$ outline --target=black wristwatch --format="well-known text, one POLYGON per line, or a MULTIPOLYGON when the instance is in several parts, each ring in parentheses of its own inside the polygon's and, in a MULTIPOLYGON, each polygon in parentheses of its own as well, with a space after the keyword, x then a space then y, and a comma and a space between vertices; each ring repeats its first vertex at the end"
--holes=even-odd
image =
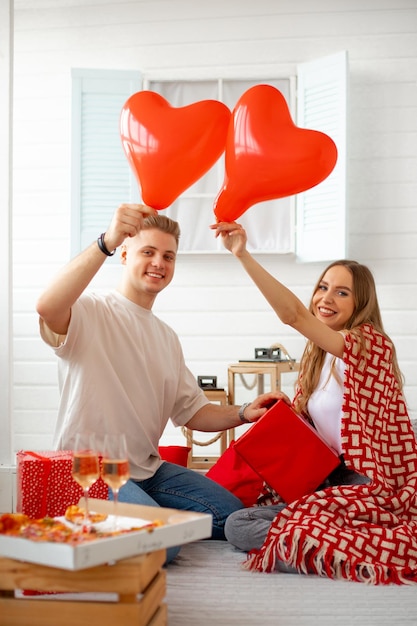
POLYGON ((240 408, 238 413, 239 419, 240 419, 242 423, 250 423, 250 421, 249 420, 245 418, 244 413, 245 409, 252 403, 248 402, 245 402, 240 408))

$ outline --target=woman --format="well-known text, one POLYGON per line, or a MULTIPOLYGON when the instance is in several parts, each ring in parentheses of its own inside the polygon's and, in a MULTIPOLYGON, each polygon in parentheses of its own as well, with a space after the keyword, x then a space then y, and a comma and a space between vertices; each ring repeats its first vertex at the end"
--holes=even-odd
POLYGON ((273 493, 268 505, 237 511, 228 518, 225 529, 227 539, 241 549, 252 553, 246 565, 249 569, 297 571, 372 583, 417 583, 417 445, 402 393, 402 381, 393 344, 383 329, 373 276, 368 268, 356 262, 343 260, 332 263, 323 273, 316 286, 308 310, 294 294, 265 270, 246 249, 246 232, 236 223, 220 223, 211 227, 239 261, 282 321, 306 336, 307 342, 301 362, 295 397, 292 404, 297 411, 309 417, 319 432, 342 456, 343 464, 318 490, 287 506, 273 493))

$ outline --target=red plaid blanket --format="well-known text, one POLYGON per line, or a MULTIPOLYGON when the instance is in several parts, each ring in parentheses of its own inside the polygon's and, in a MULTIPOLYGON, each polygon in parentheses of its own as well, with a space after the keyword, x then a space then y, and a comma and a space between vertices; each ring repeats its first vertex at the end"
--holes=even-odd
POLYGON ((344 361, 346 365, 342 430, 342 446, 346 465, 371 478, 371 484, 332 487, 306 496, 285 508, 273 521, 261 551, 249 555, 245 568, 263 571, 273 571, 277 558, 293 566, 301 572, 364 582, 370 584, 417 583, 417 449, 416 440, 403 398, 392 371, 392 344, 368 324, 360 329, 366 343, 366 357, 361 354, 357 331, 346 334, 344 361))

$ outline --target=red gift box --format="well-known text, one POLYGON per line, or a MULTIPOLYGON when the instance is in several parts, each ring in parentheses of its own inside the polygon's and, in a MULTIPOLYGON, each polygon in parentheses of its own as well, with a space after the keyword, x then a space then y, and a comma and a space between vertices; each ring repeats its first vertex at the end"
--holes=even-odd
POLYGON ((235 441, 232 441, 226 451, 221 455, 217 461, 207 472, 206 476, 224 487, 240 499, 245 507, 249 507, 254 506, 263 488, 263 479, 252 468, 235 449, 235 441))
POLYGON ((170 445, 172 446, 159 446, 159 452, 162 460, 183 466, 187 468, 188 460, 188 456, 191 448, 186 446, 170 445))
POLYGON ((279 400, 235 442, 235 449, 242 457, 263 479, 272 488, 289 504, 307 494, 314 492, 323 481, 340 463, 340 459, 338 455, 303 417, 294 412, 284 401, 279 400))
MULTIPOLYGON (((36 519, 48 516, 53 517, 64 515, 68 506, 76 504, 83 495, 83 489, 72 479, 72 451, 18 451, 17 456, 17 503, 16 510, 36 519)), ((100 478, 92 486, 88 494, 93 498, 108 499, 108 487, 100 478)))

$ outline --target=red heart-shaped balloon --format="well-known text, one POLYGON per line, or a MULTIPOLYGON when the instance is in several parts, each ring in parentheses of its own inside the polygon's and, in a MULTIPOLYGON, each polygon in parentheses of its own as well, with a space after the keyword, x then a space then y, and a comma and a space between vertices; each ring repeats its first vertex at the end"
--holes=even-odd
POLYGON ((292 195, 308 189, 323 181, 332 171, 337 161, 337 150, 332 138, 321 132, 297 127, 293 122, 285 99, 279 90, 269 85, 256 85, 245 92, 238 101, 233 111, 232 118, 226 142, 225 167, 225 176, 223 186, 216 199, 214 209, 217 220, 230 222, 235 220, 251 206, 259 202, 292 195))
POLYGON ((200 101, 183 107, 174 108, 159 94, 149 91, 142 91, 131 96, 126 102, 121 112, 120 131, 124 151, 141 187, 142 200, 145 204, 158 210, 168 207, 184 191, 203 175, 216 161, 224 151, 231 112, 223 103, 213 100, 200 101))

